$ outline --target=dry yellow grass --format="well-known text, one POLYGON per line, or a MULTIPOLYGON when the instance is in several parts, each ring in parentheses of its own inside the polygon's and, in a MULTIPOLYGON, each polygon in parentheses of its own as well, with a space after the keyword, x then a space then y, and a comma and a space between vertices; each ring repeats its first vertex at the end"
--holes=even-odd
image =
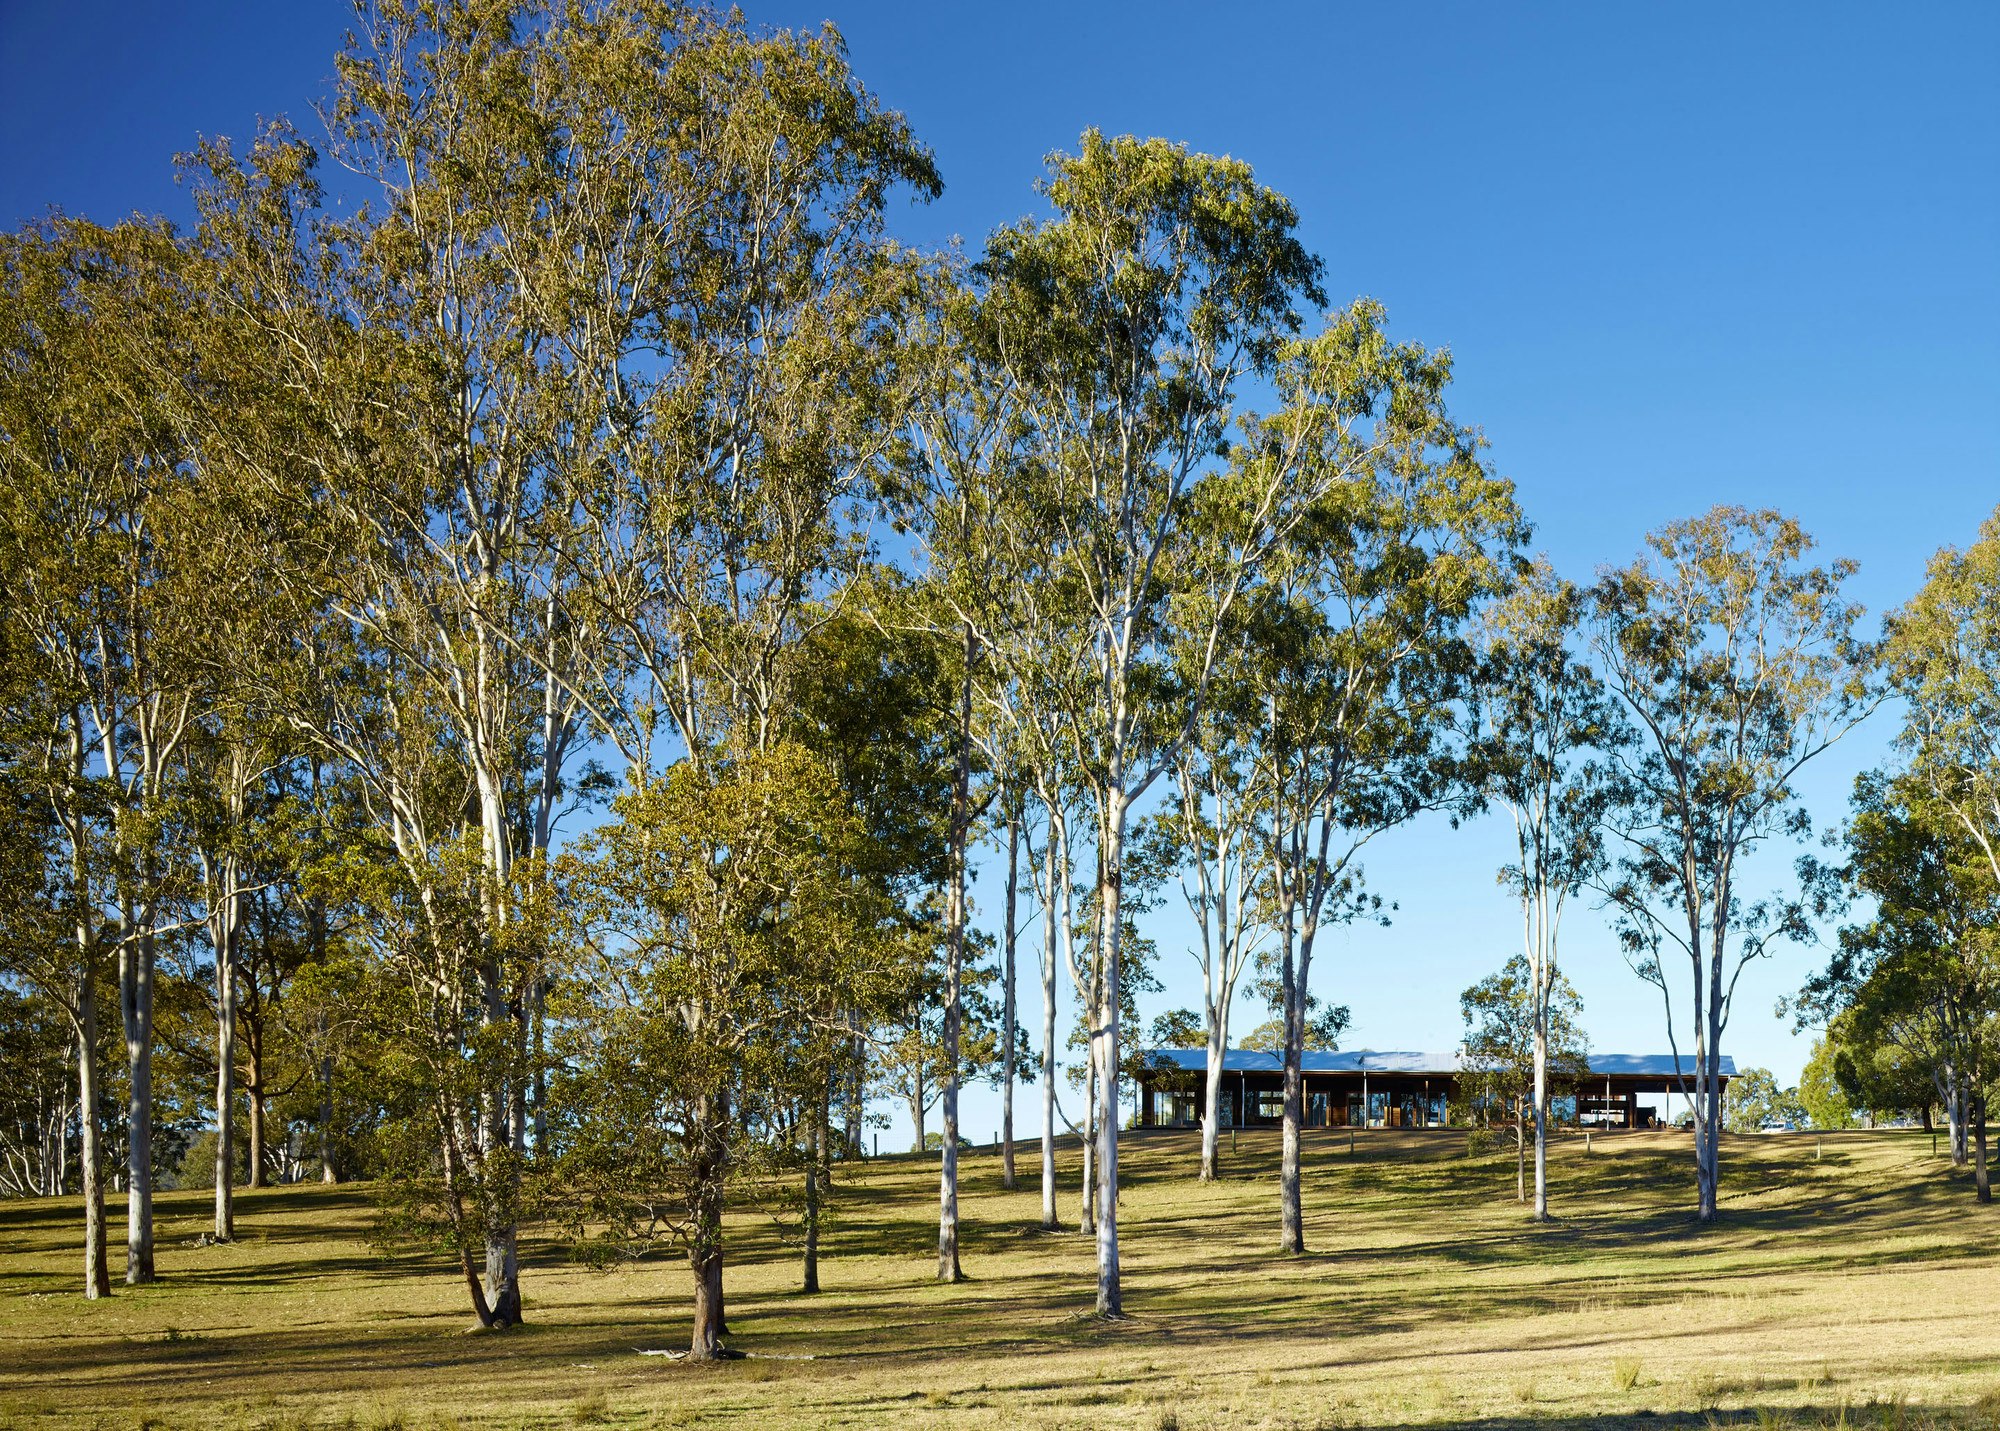
MULTIPOLYGON (((1713 1421, 1898 1428, 2000 1424, 1999 1222, 1915 1135, 1890 1133, 1810 1135, 1731 1139, 1725 1149, 1724 1222, 1706 1230, 1690 1222, 1691 1161, 1685 1136, 1656 1132, 1563 1143, 1554 1161, 1557 1224, 1536 1228, 1512 1200, 1512 1155, 1466 1159, 1463 1133, 1397 1133, 1308 1135, 1308 1257, 1275 1254, 1275 1135, 1246 1134, 1225 1182, 1195 1183, 1193 1135, 1163 1131, 1130 1138, 1122 1213, 1128 1321, 1107 1325, 1088 1317, 1094 1258, 1083 1238, 1036 1232, 1037 1194, 999 1191, 996 1159, 983 1151, 966 1160, 967 1284, 934 1283, 935 1164, 890 1158, 845 1171, 819 1298, 797 1295, 797 1260, 767 1219, 745 1214, 732 1223, 731 1324, 746 1361, 699 1367, 636 1352, 685 1344, 686 1272, 672 1260, 606 1273, 569 1265, 557 1246, 541 1246, 524 1284, 532 1325, 504 1335, 468 1335, 462 1286, 437 1262, 375 1253, 367 1189, 302 1187, 242 1195, 240 1241, 224 1248, 187 1246, 207 1221, 205 1194, 161 1199, 160 1283, 91 1306, 76 1295, 75 1203, 0 1203, 0 1424, 228 1428, 611 1425, 1232 1428, 1450 1425, 1700 1427, 1713 1421)), ((1065 1149, 1064 1213, 1074 1215, 1075 1149, 1065 1149)))

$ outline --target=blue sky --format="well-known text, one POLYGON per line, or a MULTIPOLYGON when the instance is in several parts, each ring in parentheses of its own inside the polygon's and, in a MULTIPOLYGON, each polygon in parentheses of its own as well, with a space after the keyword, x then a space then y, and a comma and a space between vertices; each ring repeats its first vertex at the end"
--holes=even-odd
MULTIPOLYGON (((948 189, 939 203, 897 213, 897 231, 914 242, 968 241, 1032 210, 1041 157, 1090 127, 1170 138, 1243 158, 1298 205, 1305 241, 1326 257, 1330 297, 1382 299, 1397 333, 1454 350, 1458 415, 1483 427, 1553 560, 1573 577, 1633 555, 1648 528, 1721 502, 1779 506, 1862 569, 1855 591, 1874 613, 1905 599, 1937 546, 1966 541, 2000 494, 2000 6, 1768 6, 884 5, 750 3, 753 24, 839 23, 861 78, 935 149, 948 189)), ((104 220, 135 210, 186 214, 169 162, 200 133, 248 134, 258 114, 290 113, 309 133, 347 12, 337 4, 9 4, 0 5, 0 220, 14 225, 52 205, 104 220)), ((1449 1047, 1458 1035, 1455 993, 1506 958, 1516 924, 1494 880, 1506 833, 1491 820, 1456 832, 1437 820, 1389 836, 1369 863, 1371 884, 1401 905, 1394 926, 1336 935, 1318 967, 1319 992, 1354 1008, 1354 1047, 1449 1047)), ((1567 958, 1598 1048, 1635 1052, 1664 1048, 1657 997, 1630 976, 1595 912, 1581 907, 1566 928, 1567 958)), ((1769 1012, 1819 956, 1798 950, 1747 976, 1726 1050, 1792 1078, 1806 1051, 1769 1012)), ((1804 785, 1821 824, 1837 820, 1853 773, 1882 758, 1892 715, 1826 756, 1804 785)), ((1158 929, 1169 1004, 1195 1002, 1175 924, 1158 929)), ((973 1101, 972 1132, 991 1122, 984 1096, 973 1101)))

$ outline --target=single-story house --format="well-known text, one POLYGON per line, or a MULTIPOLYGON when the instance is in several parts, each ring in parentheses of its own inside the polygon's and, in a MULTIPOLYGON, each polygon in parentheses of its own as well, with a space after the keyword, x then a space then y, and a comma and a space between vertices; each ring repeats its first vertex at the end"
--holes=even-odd
MULTIPOLYGON (((1304 1126, 1413 1128, 1445 1125, 1449 1109, 1461 1110, 1478 1094, 1479 1073, 1457 1053, 1360 1050, 1303 1053, 1304 1126)), ((1692 1055, 1665 1055, 1591 1054, 1587 1077, 1557 1080, 1552 1090, 1575 1104, 1570 1121, 1597 1128, 1641 1128, 1654 1122, 1653 1109, 1639 1107, 1640 1095, 1684 1093, 1695 1075, 1692 1055)), ((1200 1123, 1206 1092, 1206 1049, 1148 1049, 1140 1077, 1140 1126, 1190 1126, 1200 1123)), ((1277 1052, 1232 1048, 1226 1051, 1222 1069, 1221 1118, 1226 1127, 1279 1124, 1283 1115, 1283 1062, 1277 1052)), ((1736 1073, 1732 1058, 1719 1060, 1724 1083, 1736 1073)))

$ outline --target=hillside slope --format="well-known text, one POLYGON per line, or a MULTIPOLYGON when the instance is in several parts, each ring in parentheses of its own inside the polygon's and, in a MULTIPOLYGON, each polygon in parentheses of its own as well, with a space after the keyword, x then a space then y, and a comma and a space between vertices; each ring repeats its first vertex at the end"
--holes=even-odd
MULTIPOLYGON (((1394 1133, 1308 1135, 1308 1257, 1276 1255, 1276 1134, 1245 1134, 1222 1183, 1195 1183, 1196 1137, 1176 1130, 1130 1137, 1121 1214, 1128 1321, 1107 1326, 1088 1317, 1094 1260, 1085 1238, 1038 1231, 1033 1149, 1022 1159, 1022 1191, 1001 1193, 996 1158, 984 1149, 965 1158, 965 1285, 934 1284, 936 1164, 889 1157, 842 1170, 818 1298, 798 1295, 796 1253, 771 1215, 744 1211, 731 1223, 729 1320, 744 1361, 701 1367, 638 1351, 682 1347, 687 1333, 686 1269, 668 1256, 606 1273, 572 1264, 556 1242, 537 1243, 524 1284, 530 1325, 506 1334, 469 1335, 463 1289, 441 1259, 376 1251, 369 1189, 305 1186, 241 1194, 237 1244, 190 1246, 209 1218, 206 1193, 162 1197, 158 1283, 91 1306, 78 1297, 75 1201, 0 1202, 0 1418, 20 1424, 240 1427, 614 1424, 743 1426, 1146 1427, 1699 1424, 1707 1409, 1781 1408, 1817 1424, 1867 1402, 1945 1409, 1956 1423, 1987 1424, 2000 1404, 2000 1212, 1980 1207, 1920 1134, 1868 1133, 1732 1138, 1725 1147, 1724 1222, 1703 1230, 1689 1219, 1693 1170, 1685 1136, 1642 1132, 1563 1143, 1553 1160, 1555 1225, 1534 1228, 1514 1201, 1511 1153, 1468 1158, 1464 1132, 1394 1133)), ((1062 1155, 1065 1218, 1076 1215, 1077 1150, 1062 1155)))

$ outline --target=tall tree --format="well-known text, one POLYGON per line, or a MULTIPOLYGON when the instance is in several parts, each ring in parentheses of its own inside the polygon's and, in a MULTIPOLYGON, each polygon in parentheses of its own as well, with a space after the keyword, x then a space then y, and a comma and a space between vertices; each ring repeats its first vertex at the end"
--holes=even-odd
POLYGON ((1018 906, 1025 799, 1017 784, 1007 792, 1005 823, 1007 834, 1007 856, 1002 927, 1002 965, 1000 1087, 1002 1102, 1000 1135, 1002 1188, 1008 1192, 1016 1189, 1014 1118, 1014 1098, 1021 1047, 1018 1024, 1017 945, 1019 929, 1018 906))
POLYGON ((1285 1021, 1285 1110, 1280 1182, 1281 1248, 1304 1251, 1300 1153, 1304 1108, 1302 1071, 1315 943, 1323 926, 1381 908, 1361 887, 1360 851, 1379 833, 1465 794, 1454 739, 1455 707, 1474 662, 1463 627, 1479 603, 1500 589, 1525 530, 1509 482, 1485 469, 1477 434, 1452 420, 1444 403, 1452 368, 1449 354, 1388 340, 1379 306, 1363 301, 1331 319, 1321 334, 1287 347, 1279 370, 1282 407, 1256 427, 1238 462, 1249 472, 1294 469, 1302 510, 1291 545, 1271 567, 1260 597, 1267 609, 1266 712, 1258 762, 1264 809, 1262 886, 1277 930, 1275 962, 1285 1021))
MULTIPOLYGON (((1089 131, 1075 155, 1052 155, 1041 189, 1054 214, 992 235, 981 265, 983 355, 1012 391, 1035 462, 992 521, 1019 612, 1016 629, 1053 632, 1054 642, 995 644, 1026 699, 1057 711, 1070 765, 1091 800, 1098 977, 1088 1017, 1093 1062, 1107 1091, 1118 1086, 1123 873, 1131 810, 1170 765, 1200 703, 1221 638, 1220 622, 1272 540, 1283 491, 1240 487, 1223 500, 1213 458, 1226 439, 1237 381, 1266 368, 1276 343, 1298 327, 1297 302, 1318 299, 1318 265, 1296 240, 1293 208, 1236 161, 1197 156, 1165 142, 1108 138, 1089 131), (1174 603, 1198 592, 1197 610, 1177 623, 1174 603), (1055 605, 1059 621, 1038 619, 1055 605)), ((1122 1316, 1117 1227, 1117 1119, 1105 1117, 1097 1134, 1097 1313, 1122 1316)))
POLYGON ((1982 853, 1949 803, 1936 795, 1928 776, 1907 772, 1896 777, 1868 774, 1856 782, 1845 873, 1852 889, 1873 902, 1873 918, 1841 929, 1839 948, 1827 969, 1808 982, 1799 1000, 1801 1019, 1837 1029, 1849 1058, 1873 1062, 1877 1050, 1891 1049, 1926 1074, 1949 1123, 1953 1161, 1962 1166, 1977 1152, 1976 1182, 1982 1202, 1988 1198, 1983 1146, 1986 1097, 2000 1074, 2000 898, 1982 853))
MULTIPOLYGON (((246 520, 264 541, 269 579, 286 599, 273 615, 292 635, 267 679, 286 694, 286 719, 323 755, 356 773, 383 847, 398 861, 397 895, 426 913, 382 948, 413 960, 406 974, 464 994, 487 1055, 467 1062, 474 1108, 456 1108, 457 1078, 440 1083, 439 1150, 452 1184, 479 1204, 484 1283, 469 1289, 481 1324, 505 1328, 522 1320, 515 1212, 524 1145, 527 1027, 516 984, 523 947, 507 933, 521 862, 534 856, 518 836, 546 673, 526 656, 550 571, 550 534, 568 515, 564 476, 545 459, 553 408, 537 388, 537 360, 549 343, 498 256, 508 232, 491 193, 462 175, 506 171, 507 147, 495 90, 517 74, 520 52, 508 18, 493 7, 439 10, 392 7, 373 13, 342 58, 332 146, 344 164, 378 191, 380 204, 345 222, 320 214, 314 152, 283 129, 265 133, 244 160, 216 142, 198 156, 201 241, 217 323, 209 362, 221 398, 190 408, 184 421, 212 478, 255 496, 246 520), (452 766, 463 776, 466 799, 444 796, 452 766)), ((452 1045, 465 1029, 457 1016, 422 1024, 452 1045)))
POLYGON ((1223 1067, 1229 1039, 1231 1014, 1240 981, 1269 933, 1268 904, 1258 897, 1258 882, 1264 871, 1256 843, 1264 793, 1257 781, 1258 738, 1262 715, 1253 647, 1240 646, 1226 658, 1210 702, 1175 765, 1173 802, 1154 830, 1177 850, 1183 897, 1200 935, 1193 952, 1204 982, 1200 1027, 1207 1072, 1202 1113, 1200 1180, 1218 1178, 1223 1067))
POLYGON ((817 1085, 828 1070, 798 1058, 801 1029, 815 1022, 828 1050, 847 1033, 844 1011, 870 1002, 857 986, 881 976, 893 945, 870 938, 886 908, 869 883, 851 876, 868 862, 865 832, 827 765, 794 743, 784 742, 731 759, 680 763, 661 781, 639 776, 614 805, 615 820, 580 840, 569 860, 582 948, 562 1027, 574 1073, 561 1092, 576 1132, 566 1159, 579 1231, 627 1244, 669 1240, 685 1250, 693 1286, 693 1355, 724 1356, 719 1230, 729 1185, 768 1166, 772 1144, 752 1134, 798 1091, 801 1074, 817 1085))
POLYGON ((1060 973, 1074 937, 1074 862, 1072 854, 1072 791, 1053 764, 1030 765, 1044 818, 1039 854, 1030 848, 1039 913, 1038 970, 1040 986, 1042 1043, 1038 1078, 1040 1098, 1041 1227, 1052 1232, 1060 1228, 1056 1162, 1058 1048, 1056 1035, 1059 1013, 1060 973))
MULTIPOLYGON (((899 366, 910 266, 883 234, 884 207, 900 185, 926 197, 940 188, 929 154, 854 80, 837 32, 749 34, 739 17, 608 0, 552 47, 550 77, 573 148, 529 172, 560 223, 532 209, 523 242, 546 281, 535 292, 564 299, 557 324, 589 417, 574 460, 576 508, 561 565, 606 641, 563 680, 649 787, 688 761, 697 769, 775 748, 790 728, 801 644, 865 566, 867 538, 855 518, 874 506, 895 463, 908 384, 899 366)), ((694 1210, 705 1291, 692 1344, 698 1356, 718 1354, 723 1326, 721 1185, 694 1210)), ((727 1083, 690 1105, 715 1122, 700 1141, 719 1155, 737 1135, 727 1083)))
POLYGON ((1903 743, 1913 753, 1914 769, 1981 854, 1995 886, 2000 886, 2000 507, 1982 525, 1978 540, 1965 549, 1942 548, 1931 560, 1925 585, 1911 602, 1893 614, 1888 623, 1887 661, 1894 687, 1907 703, 1903 743))
POLYGON ((238 997, 252 877, 250 855, 252 804, 264 782, 263 751, 237 711, 212 708, 210 716, 192 736, 185 751, 191 835, 200 867, 204 927, 214 959, 215 1003, 215 1076, 214 1239, 227 1242, 235 1237, 234 1185, 237 1162, 235 1105, 237 1064, 238 997))
MULTIPOLYGON (((641 0, 606 0, 550 15, 500 0, 471 6, 382 6, 343 59, 332 145, 342 162, 379 190, 380 203, 346 224, 317 216, 310 151, 277 134, 243 164, 211 145, 204 213, 220 305, 255 339, 231 373, 244 397, 274 394, 299 412, 255 430, 310 431, 309 442, 214 444, 311 521, 277 567, 329 639, 294 717, 372 784, 371 802, 414 879, 458 828, 435 829, 390 742, 421 725, 464 770, 473 795, 461 823, 481 854, 481 945, 527 952, 506 931, 514 891, 540 898, 538 882, 586 717, 656 775, 678 758, 706 759, 745 727, 768 743, 783 719, 783 664, 814 586, 861 549, 841 520, 880 457, 894 330, 883 300, 900 285, 879 230, 887 190, 902 179, 935 190, 929 159, 851 82, 837 34, 750 36, 740 21, 641 0), (370 719, 337 653, 347 647, 392 678, 397 700, 424 704, 421 719, 370 719)), ((504 1325, 520 1318, 515 1233, 497 1211, 512 1198, 529 1144, 542 976, 485 959, 485 1035, 513 1049, 493 1063, 471 1173, 494 1172, 483 1317, 504 1325)))
POLYGON ((1571 646, 1585 609, 1583 593, 1537 561, 1488 613, 1482 632, 1483 669, 1471 706, 1481 791, 1510 815, 1516 840, 1516 858, 1500 871, 1500 881, 1520 902, 1533 1052, 1534 1218, 1547 1220, 1547 1075, 1552 1001, 1559 982, 1558 937, 1567 902, 1601 874, 1606 861, 1600 827, 1614 794, 1607 770, 1592 752, 1625 737, 1616 706, 1593 671, 1571 646))
MULTIPOLYGON (((8 571, 11 633, 30 661, 43 725, 39 740, 42 791, 61 824, 69 869, 62 905, 75 933, 74 988, 54 995, 75 1013, 87 1111, 96 1102, 96 977, 102 962, 115 960, 126 1057, 127 1282, 153 1281, 153 1020, 158 943, 182 874, 165 831, 175 752, 191 727, 194 709, 186 658, 201 602, 175 576, 178 527, 190 507, 181 480, 185 453, 151 372, 182 366, 182 255, 164 229, 134 222, 111 230, 58 219, 6 238, 0 248, 5 329, 0 332, 0 465, 0 567, 8 571)), ((87 1121, 85 1141, 87 1223, 100 1216, 103 1152, 87 1121)), ((93 1254, 86 1289, 101 1290, 93 1254)))
POLYGON ((1827 909, 1827 882, 1803 864, 1801 885, 1755 899, 1746 897, 1747 857, 1771 841, 1803 839, 1810 826, 1793 784, 1798 772, 1860 722, 1879 703, 1874 650, 1855 633, 1861 612, 1843 592, 1856 564, 1806 565, 1812 540, 1796 522, 1778 513, 1719 506, 1702 517, 1668 524, 1646 538, 1651 556, 1602 577, 1593 595, 1594 644, 1603 676, 1639 728, 1639 741, 1614 756, 1622 796, 1608 823, 1622 850, 1608 888, 1634 968, 1662 993, 1679 1068, 1672 993, 1661 955, 1674 950, 1687 962, 1694 1070, 1679 1075, 1694 1112, 1699 1220, 1715 1219, 1722 1107, 1721 1043, 1741 971, 1783 941, 1808 939, 1814 915, 1827 909))

